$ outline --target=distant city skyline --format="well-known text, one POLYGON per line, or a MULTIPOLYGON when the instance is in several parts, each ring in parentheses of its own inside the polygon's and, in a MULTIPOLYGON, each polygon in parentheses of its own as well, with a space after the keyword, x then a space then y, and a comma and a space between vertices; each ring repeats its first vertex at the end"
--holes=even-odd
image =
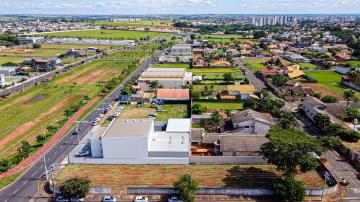
POLYGON ((158 14, 360 14, 360 0, 269 0, 177 0, 85 0, 36 0, 36 3, 32 0, 0 0, 0 14, 56 14, 79 15, 135 15, 158 14))

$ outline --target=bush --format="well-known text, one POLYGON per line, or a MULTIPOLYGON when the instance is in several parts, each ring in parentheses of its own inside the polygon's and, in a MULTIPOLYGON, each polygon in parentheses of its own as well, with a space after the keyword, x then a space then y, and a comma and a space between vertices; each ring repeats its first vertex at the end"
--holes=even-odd
POLYGON ((197 103, 193 105, 192 108, 192 113, 195 114, 201 114, 206 112, 207 111, 207 107, 197 103))
POLYGON ((73 197, 79 198, 83 198, 88 193, 90 186, 90 182, 88 179, 78 178, 73 178, 66 180, 60 187, 60 191, 63 196, 67 199, 69 199, 73 197))
POLYGON ((303 184, 301 182, 297 181, 292 177, 289 177, 285 179, 286 180, 281 179, 277 181, 274 185, 275 196, 278 202, 279 201, 302 201, 305 197, 305 188, 303 184))
POLYGON ((327 95, 323 97, 322 96, 321 101, 323 101, 325 103, 335 103, 339 100, 335 97, 330 95, 327 95))

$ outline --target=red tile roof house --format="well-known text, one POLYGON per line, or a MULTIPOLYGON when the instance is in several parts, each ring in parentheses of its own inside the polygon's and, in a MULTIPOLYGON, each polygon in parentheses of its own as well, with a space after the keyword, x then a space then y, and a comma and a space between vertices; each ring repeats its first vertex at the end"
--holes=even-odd
POLYGON ((189 89, 158 89, 157 92, 157 99, 170 100, 189 100, 190 98, 190 96, 189 89))

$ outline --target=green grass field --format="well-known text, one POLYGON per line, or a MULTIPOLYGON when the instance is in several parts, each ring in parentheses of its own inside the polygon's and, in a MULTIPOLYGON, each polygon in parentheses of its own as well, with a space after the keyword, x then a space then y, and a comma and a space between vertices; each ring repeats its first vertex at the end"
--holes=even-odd
POLYGON ((128 21, 116 22, 102 21, 98 21, 94 23, 95 25, 100 26, 134 26, 153 27, 168 27, 172 26, 172 22, 171 21, 159 20, 142 20, 140 21, 128 21))
POLYGON ((304 70, 315 70, 319 68, 318 66, 310 63, 306 63, 305 62, 301 63, 297 63, 299 64, 301 69, 304 70))
POLYGON ((20 63, 24 61, 25 60, 32 59, 30 58, 23 58, 7 57, 0 57, 0 66, 3 64, 8 63, 6 62, 20 63))
POLYGON ((144 58, 148 56, 150 54, 146 52, 115 52, 117 53, 110 54, 105 57, 108 58, 137 58, 141 59, 139 58, 144 58))
POLYGON ((82 30, 80 31, 76 31, 62 32, 43 34, 39 34, 39 36, 53 37, 66 38, 94 38, 99 39, 120 40, 138 40, 141 38, 146 39, 147 37, 151 38, 155 38, 161 36, 166 35, 166 33, 156 32, 147 32, 135 31, 113 30, 82 30))
POLYGON ((116 75, 119 75, 121 70, 127 67, 130 62, 124 61, 95 61, 59 76, 52 80, 46 86, 37 86, 15 95, 0 102, 0 112, 3 116, 0 116, 0 158, 8 156, 14 153, 22 139, 34 144, 36 136, 43 134, 47 126, 55 124, 64 118, 64 112, 69 106, 78 102, 83 96, 87 96, 91 99, 95 97, 96 93, 103 87, 97 85, 97 81, 104 81, 109 79, 116 75))
POLYGON ((154 68, 184 68, 189 69, 189 64, 185 63, 173 63, 169 64, 155 64, 151 66, 154 68))
POLYGON ((218 102, 193 102, 193 104, 200 104, 207 107, 207 109, 234 109, 232 110, 239 109, 243 109, 243 103, 238 103, 218 102))
POLYGON ((202 68, 196 69, 195 68, 187 70, 190 71, 194 74, 196 75, 200 75, 210 73, 217 73, 221 74, 228 73, 239 73, 239 70, 234 69, 230 68, 202 68))
POLYGON ((265 67, 266 66, 262 63, 262 59, 260 58, 242 58, 241 61, 247 68, 253 71, 257 71, 265 67))
POLYGON ((341 62, 341 64, 346 65, 347 64, 351 66, 353 68, 360 68, 360 61, 347 61, 345 62, 341 62))
POLYGON ((59 49, 68 50, 72 48, 77 49, 86 49, 90 47, 95 47, 101 49, 107 49, 118 48, 122 46, 103 45, 101 44, 41 44, 41 48, 44 49, 59 49))
MULTIPOLYGON (((342 94, 348 89, 343 87, 339 84, 341 80, 341 75, 335 72, 307 72, 306 74, 314 78, 318 81, 318 83, 322 84, 328 88, 328 89, 336 92, 340 94, 340 95, 344 95, 342 94)), ((360 93, 357 93, 358 96, 360 96, 360 93)))
POLYGON ((150 105, 151 104, 145 104, 145 105, 141 107, 137 107, 136 105, 130 105, 125 108, 121 113, 119 118, 124 119, 147 119, 149 114, 154 113, 158 114, 157 115, 156 121, 166 121, 170 118, 189 118, 189 114, 188 107, 186 104, 166 104, 161 106, 161 108, 165 111, 161 112, 156 112, 156 108, 155 107, 150 105))
POLYGON ((32 50, 32 52, 30 53, 25 53, 7 52, 0 52, 0 55, 3 56, 17 56, 34 57, 51 57, 67 52, 64 50, 46 49, 38 49, 36 50, 32 50))

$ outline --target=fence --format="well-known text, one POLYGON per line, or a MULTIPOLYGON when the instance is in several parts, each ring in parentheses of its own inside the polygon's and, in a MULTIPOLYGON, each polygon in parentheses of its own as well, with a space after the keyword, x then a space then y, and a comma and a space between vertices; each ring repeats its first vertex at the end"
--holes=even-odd
POLYGON ((261 165, 268 164, 266 160, 264 160, 262 156, 191 156, 190 159, 190 163, 195 164, 236 164, 251 165, 256 164, 261 165))

